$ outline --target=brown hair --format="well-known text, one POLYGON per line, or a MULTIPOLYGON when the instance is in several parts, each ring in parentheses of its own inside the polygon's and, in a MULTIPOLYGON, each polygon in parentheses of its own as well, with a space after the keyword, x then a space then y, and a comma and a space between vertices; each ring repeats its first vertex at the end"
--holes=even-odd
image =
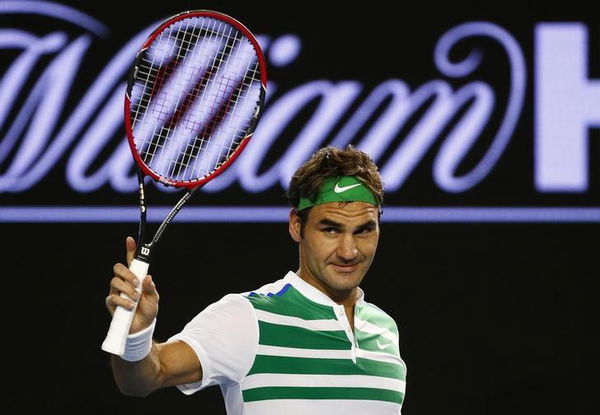
MULTIPOLYGON (((329 146, 322 148, 313 154, 295 173, 291 179, 287 193, 288 201, 296 209, 302 196, 314 201, 317 196, 323 181, 331 177, 340 176, 353 176, 360 180, 374 195, 380 207, 383 202, 383 185, 378 168, 370 156, 349 144, 344 150, 329 146)), ((303 225, 311 208, 298 213, 303 225)))

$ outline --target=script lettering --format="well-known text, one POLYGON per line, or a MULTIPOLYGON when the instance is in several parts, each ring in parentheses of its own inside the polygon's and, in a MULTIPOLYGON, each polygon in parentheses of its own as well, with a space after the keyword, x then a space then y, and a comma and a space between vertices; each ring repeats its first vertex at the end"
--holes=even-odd
MULTIPOLYGON (((487 38, 500 43, 508 58, 510 73, 507 106, 499 127, 483 156, 465 173, 457 173, 478 140, 496 108, 495 90, 485 81, 464 82, 462 86, 454 87, 445 79, 434 79, 413 87, 402 79, 388 79, 369 91, 357 80, 311 80, 285 91, 279 90, 275 81, 270 83, 267 104, 250 146, 226 172, 203 188, 207 192, 220 192, 237 183, 248 193, 263 192, 276 186, 286 188, 292 173, 316 148, 328 144, 340 147, 353 142, 381 163, 381 171, 388 191, 398 191, 437 142, 441 142, 432 167, 432 175, 436 184, 445 192, 463 192, 481 183, 495 166, 508 145, 521 112, 525 92, 526 68, 520 47, 511 35, 499 26, 481 21, 458 25, 442 35, 435 48, 434 59, 436 67, 444 77, 462 79, 474 75, 484 56, 476 50, 459 62, 450 62, 450 51, 460 42, 469 37, 487 38), (276 148, 283 153, 274 158, 272 151, 276 148), (300 116, 304 123, 298 127, 300 116)), ((89 88, 73 87, 83 59, 93 46, 93 33, 84 34, 69 41, 64 33, 57 32, 38 38, 26 32, 14 30, 0 31, 0 49, 19 48, 23 50, 4 73, 1 86, 0 127, 7 120, 16 102, 24 102, 0 144, 0 191, 23 192, 42 180, 62 159, 66 160, 66 180, 76 192, 93 192, 106 185, 118 192, 132 192, 138 188, 126 140, 121 135, 124 80, 138 48, 151 29, 150 25, 126 43, 102 70, 89 88), (79 90, 85 91, 70 114, 64 114, 67 97, 79 90), (53 54, 53 58, 40 75, 32 69, 41 56, 53 54), (25 91, 27 80, 39 76, 30 91, 25 91), (27 99, 16 100, 28 92, 27 99)), ((273 63, 281 68, 292 64, 300 54, 301 41, 297 36, 286 34, 275 39, 262 34, 259 38, 265 50, 272 52, 273 63)))

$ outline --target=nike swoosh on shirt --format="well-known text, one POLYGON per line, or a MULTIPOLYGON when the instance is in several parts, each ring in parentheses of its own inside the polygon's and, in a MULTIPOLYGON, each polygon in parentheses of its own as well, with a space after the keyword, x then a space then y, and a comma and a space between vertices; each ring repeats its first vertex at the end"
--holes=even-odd
POLYGON ((350 185, 340 187, 338 183, 335 184, 334 191, 336 193, 341 193, 356 187, 361 185, 361 183, 358 183, 350 185))
POLYGON ((383 346, 377 338, 376 342, 377 346, 380 350, 383 350, 391 346, 393 345, 390 343, 384 345, 383 346))

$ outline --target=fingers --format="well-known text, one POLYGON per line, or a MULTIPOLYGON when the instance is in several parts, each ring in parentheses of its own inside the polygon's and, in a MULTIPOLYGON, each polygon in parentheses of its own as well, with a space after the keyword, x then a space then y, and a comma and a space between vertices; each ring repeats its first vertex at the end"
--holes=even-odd
POLYGON ((106 298, 105 303, 111 314, 117 306, 121 306, 127 309, 133 309, 140 296, 136 288, 139 284, 139 280, 125 265, 118 263, 113 268, 114 277, 111 281, 109 294, 106 298), (126 297, 120 295, 125 293, 126 297))
POLYGON ((145 299, 154 305, 158 305, 159 299, 159 295, 156 289, 156 287, 152 278, 151 275, 147 275, 143 282, 142 289, 142 293, 145 299))
POLYGON ((139 278, 132 272, 123 264, 118 263, 114 265, 113 270, 114 276, 118 279, 122 280, 124 282, 128 283, 134 290, 139 286, 140 282, 139 278))
POLYGON ((128 310, 133 310, 137 303, 130 299, 122 296, 118 294, 111 294, 105 298, 105 302, 108 309, 112 316, 117 306, 123 307, 128 310))
MULTIPOLYGON (((112 315, 118 305, 129 310, 137 309, 131 329, 134 332, 149 325, 156 317, 158 309, 159 296, 151 276, 148 275, 143 278, 137 276, 128 268, 135 256, 136 248, 136 241, 131 237, 127 237, 125 242, 126 248, 126 258, 128 266, 120 263, 116 264, 113 268, 113 272, 114 276, 111 281, 109 294, 105 300, 106 306, 112 315)), ((138 267, 134 269, 139 274, 145 273, 147 269, 147 263, 146 268, 138 267)))
POLYGON ((144 279, 142 285, 142 293, 136 313, 136 317, 131 328, 132 332, 136 332, 144 328, 149 326, 156 317, 158 313, 158 304, 159 296, 151 276, 147 275, 144 279))
POLYGON ((126 239, 126 257, 127 265, 129 266, 134 258, 136 249, 136 243, 134 239, 130 236, 129 235, 126 239))

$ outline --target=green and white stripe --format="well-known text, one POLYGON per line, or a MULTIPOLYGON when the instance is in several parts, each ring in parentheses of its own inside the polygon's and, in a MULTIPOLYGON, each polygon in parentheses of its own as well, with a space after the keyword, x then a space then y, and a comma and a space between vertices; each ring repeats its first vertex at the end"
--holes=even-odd
MULTIPOLYGON (((259 325, 259 343, 253 365, 241 385, 243 400, 249 409, 254 408, 258 414, 265 403, 272 410, 274 405, 289 414, 289 403, 297 402, 311 406, 315 402, 320 402, 321 414, 323 401, 329 401, 332 406, 327 406, 329 414, 358 413, 356 408, 363 408, 364 413, 398 413, 404 398, 405 388, 405 366, 399 355, 397 329, 392 319, 379 309, 365 302, 357 303, 355 315, 355 338, 350 338, 341 322, 337 319, 334 307, 315 302, 301 294, 297 289, 291 285, 277 295, 250 294, 247 298, 254 308, 259 325)), ((310 413, 307 406, 303 406, 304 413, 310 413)))

